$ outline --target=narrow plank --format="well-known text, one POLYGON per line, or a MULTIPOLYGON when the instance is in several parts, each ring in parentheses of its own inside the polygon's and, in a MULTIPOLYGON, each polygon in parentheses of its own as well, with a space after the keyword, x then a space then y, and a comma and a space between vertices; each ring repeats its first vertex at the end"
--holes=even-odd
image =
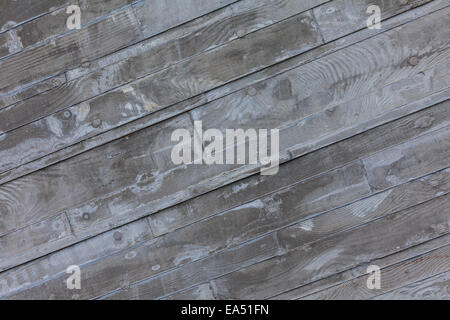
MULTIPOLYGON (((287 71, 298 65, 314 60, 319 56, 326 55, 363 40, 374 35, 379 34, 403 24, 413 21, 427 14, 438 11, 449 6, 447 1, 441 0, 436 0, 423 7, 409 11, 386 21, 382 30, 377 30, 363 29, 344 38, 318 47, 307 52, 253 74, 246 78, 229 83, 228 86, 216 88, 198 97, 193 98, 174 105, 156 114, 151 114, 138 120, 109 131, 62 150, 56 152, 33 162, 11 170, 1 175, 3 182, 10 181, 16 178, 76 155, 118 138, 118 137, 125 136, 139 129, 145 128, 153 124, 191 109, 203 104, 202 101, 208 101, 215 100, 234 91, 236 91, 280 73, 287 71)), ((446 96, 441 92, 434 100, 430 97, 426 103, 429 105, 442 101, 441 96, 446 96)))
POLYGON ((209 283, 207 283, 192 288, 192 289, 185 290, 178 293, 167 296, 162 298, 162 300, 214 300, 215 298, 209 283))
MULTIPOLYGON (((425 254, 399 263, 380 270, 381 280, 381 289, 368 289, 366 284, 368 275, 362 276, 340 285, 303 298, 310 300, 357 300, 368 299, 394 291, 413 282, 418 282, 437 275, 449 271, 450 267, 450 245, 432 251, 425 254)), ((405 291, 404 296, 407 296, 405 291)))
POLYGON ((7 110, 7 107, 22 101, 35 97, 48 91, 59 87, 66 83, 66 78, 65 74, 61 74, 42 81, 29 86, 18 91, 10 94, 4 95, 0 95, 0 114, 3 120, 7 121, 7 116, 3 118, 4 114, 3 109, 7 110))
POLYGON ((48 43, 25 51, 20 54, 12 56, 0 61, 0 68, 3 70, 0 78, 0 92, 4 94, 16 90, 22 86, 27 85, 56 74, 87 61, 98 58, 131 44, 138 40, 141 36, 138 26, 138 22, 131 9, 123 11, 83 28, 77 32, 73 32, 48 43), (114 33, 114 37, 109 36, 114 33))
POLYGON ((52 12, 58 8, 69 4, 70 1, 66 0, 42 0, 38 1, 30 0, 24 0, 20 1, 20 5, 16 0, 4 0, 2 4, 2 9, 0 13, 0 32, 2 32, 10 29, 31 19, 35 18, 48 12, 52 12))
POLYGON ((314 4, 319 4, 325 0, 315 0, 307 6, 305 2, 300 2, 292 0, 263 3, 245 0, 195 20, 181 27, 155 38, 150 39, 93 62, 86 64, 87 68, 83 67, 68 73, 69 84, 54 90, 21 104, 16 105, 8 110, 0 111, 0 116, 5 119, 0 125, 0 130, 7 132, 63 109, 94 97, 100 94, 142 77, 155 73, 185 59, 189 59, 199 53, 229 42, 238 38, 237 33, 242 36, 307 10, 314 4), (80 74, 84 70, 95 70, 75 81, 71 74, 80 74))
POLYGON ((448 215, 450 211, 448 194, 446 195, 399 213, 393 214, 347 232, 305 246, 286 254, 240 270, 212 281, 219 299, 234 298, 263 299, 299 286, 345 270, 365 262, 388 255, 421 243, 449 232, 448 215))
MULTIPOLYGON (((354 164, 344 168, 288 189, 278 195, 255 201, 250 204, 246 204, 223 214, 165 235, 137 248, 132 249, 143 261, 136 262, 135 277, 131 283, 144 279, 171 269, 203 258, 218 251, 238 245, 243 242, 253 239, 289 222, 297 220, 303 216, 314 213, 324 207, 338 207, 364 195, 368 192, 365 176, 359 164, 354 164), (277 206, 284 210, 277 213, 277 206), (296 210, 289 210, 294 206, 296 210), (342 190, 336 193, 335 189, 342 190)), ((122 256, 99 261, 92 268, 97 269, 96 274, 108 274, 103 268, 114 268, 117 272, 126 273, 130 266, 123 265, 122 256)), ((108 293, 103 285, 99 286, 94 285, 95 289, 103 292, 90 292, 89 296, 94 297, 108 293)), ((115 287, 118 280, 108 276, 108 281, 115 287)), ((72 222, 73 229, 77 232, 77 224, 72 222)))
MULTIPOLYGON (((405 287, 394 290, 393 291, 379 296, 374 299, 381 300, 449 300, 449 294, 450 272, 446 272, 439 275, 413 283, 405 287)), ((447 255, 447 264, 449 259, 447 255)))
MULTIPOLYGON (((4 298, 7 296, 13 295, 54 278, 67 278, 66 270, 69 265, 83 265, 116 253, 149 240, 153 237, 145 220, 140 220, 117 229, 109 231, 94 238, 81 242, 76 245, 65 248, 56 252, 0 274, 0 297, 4 298)), ((52 293, 48 292, 47 299, 52 299, 52 293)))
POLYGON ((339 285, 361 276, 367 275, 366 270, 369 265, 377 265, 381 268, 385 268, 402 262, 440 248, 449 244, 450 242, 450 233, 425 242, 407 249, 387 256, 364 263, 343 272, 337 273, 319 280, 307 284, 272 297, 269 299, 282 300, 287 300, 300 299, 327 289, 331 287, 339 285))
POLYGON ((314 9, 314 13, 323 35, 325 41, 338 38, 347 34, 355 30, 367 27, 367 21, 370 15, 366 12, 369 5, 376 5, 380 8, 382 16, 393 16, 430 2, 432 0, 404 1, 382 0, 337 0, 320 7, 314 9))

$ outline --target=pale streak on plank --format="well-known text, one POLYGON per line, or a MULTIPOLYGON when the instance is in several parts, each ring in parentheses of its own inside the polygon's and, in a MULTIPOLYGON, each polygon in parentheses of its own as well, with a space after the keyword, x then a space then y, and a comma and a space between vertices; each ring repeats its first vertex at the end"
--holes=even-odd
MULTIPOLYGON (((60 9, 52 12, 22 25, 16 28, 17 35, 23 48, 33 46, 70 31, 67 27, 67 21, 70 16, 67 12, 67 7, 63 7, 60 9)), ((124 7, 138 0, 112 0, 107 1, 99 0, 77 0, 81 11, 81 26, 83 27, 95 20, 107 15, 116 10, 124 7)))
POLYGON ((367 27, 367 21, 370 16, 366 11, 370 5, 375 5, 380 8, 382 17, 390 17, 401 13, 430 2, 431 0, 423 0, 407 1, 403 2, 398 0, 336 0, 328 3, 320 7, 314 9, 314 14, 317 20, 324 38, 327 41, 343 36, 355 30, 367 27))
POLYGON ((45 92, 61 86, 66 83, 66 78, 65 74, 61 74, 42 81, 34 84, 28 87, 13 93, 5 95, 0 95, 0 117, 6 120, 6 118, 3 118, 2 115, 3 110, 7 110, 9 106, 13 105, 24 100, 30 99, 34 97, 45 93, 45 92))
POLYGON ((16 30, 12 30, 7 32, 0 34, 0 59, 16 53, 21 51, 22 47, 20 43, 17 38, 16 30))
MULTIPOLYGON (((319 47, 281 63, 275 65, 242 79, 232 82, 227 86, 218 88, 206 93, 198 98, 191 99, 172 106, 155 116, 152 114, 131 123, 104 133, 100 135, 49 155, 30 163, 9 171, 2 174, 2 183, 7 182, 24 175, 91 149, 97 146, 108 142, 139 129, 145 128, 155 123, 203 104, 201 101, 204 99, 211 101, 219 98, 234 91, 238 90, 283 72, 291 69, 297 65, 303 64, 320 56, 329 54, 371 36, 384 32, 384 30, 375 30, 364 29, 349 36, 319 47)), ((385 21, 384 26, 388 30, 397 26, 414 20, 422 16, 439 10, 448 6, 447 2, 443 0, 436 0, 418 10, 412 10, 405 13, 392 19, 385 21)))
POLYGON ((86 61, 98 58, 131 44, 140 39, 141 35, 138 26, 138 22, 131 9, 118 13, 86 27, 58 38, 50 42, 23 52, 0 61, 0 67, 2 71, 0 79, 0 92, 3 94, 16 90, 21 87, 60 73, 71 67, 75 67, 86 61), (116 35, 113 37, 109 36, 112 34, 116 35))

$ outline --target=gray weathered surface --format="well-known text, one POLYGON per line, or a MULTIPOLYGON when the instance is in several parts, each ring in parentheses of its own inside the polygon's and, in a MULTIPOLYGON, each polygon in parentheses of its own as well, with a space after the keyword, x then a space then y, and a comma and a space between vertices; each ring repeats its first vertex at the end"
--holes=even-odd
POLYGON ((4 0, 0 6, 0 299, 427 299, 449 299, 450 187, 450 4, 444 0, 397 1, 393 0, 261 0, 135 0, 21 1, 4 0), (174 165, 171 159, 171 133, 182 127, 193 133, 195 120, 203 120, 203 129, 251 128, 280 129, 281 166, 275 176, 260 176, 259 165, 174 165), (374 291, 366 288, 366 267, 372 263, 381 266, 383 288, 374 291), (67 4, 81 4, 82 29, 66 30, 67 4), (367 8, 371 3, 381 6, 383 26, 377 31, 366 28, 367 8), (69 264, 81 266, 82 290, 68 290, 65 281, 69 264))

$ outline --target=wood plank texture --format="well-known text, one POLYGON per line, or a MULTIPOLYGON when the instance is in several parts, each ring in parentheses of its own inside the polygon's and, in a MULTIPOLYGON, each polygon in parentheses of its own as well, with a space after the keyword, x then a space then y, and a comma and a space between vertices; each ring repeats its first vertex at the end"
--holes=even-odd
MULTIPOLYGON (((302 64, 316 56, 329 52, 334 52, 338 48, 342 48, 350 44, 358 41, 374 34, 372 30, 367 29, 327 45, 324 45, 281 63, 274 65, 267 69, 250 76, 250 78, 236 81, 229 84, 230 88, 218 88, 196 98, 187 100, 163 110, 155 115, 151 114, 141 119, 136 124, 136 120, 128 125, 123 125, 116 130, 112 130, 91 138, 75 145, 61 150, 37 160, 6 172, 3 175, 3 181, 8 181, 23 175, 37 170, 45 166, 58 162, 102 144, 126 135, 140 128, 144 128, 154 123, 193 108, 204 103, 205 101, 214 100, 221 97, 238 88, 248 87, 249 83, 254 83, 272 77, 274 73, 276 74, 290 69, 297 64, 302 64)), ((401 15, 394 18, 390 25, 391 28, 415 19, 423 13, 412 10, 405 16, 401 15)), ((426 6, 425 14, 439 10, 449 5, 445 1, 437 0, 426 6)))
MULTIPOLYGON (((249 299, 351 300, 362 299, 450 299, 450 32, 450 3, 445 0, 87 0, 4 0, 0 7, 0 299, 100 300, 249 299), (212 142, 204 136, 198 137, 197 121, 225 135, 228 129, 279 129, 279 164, 276 175, 261 175, 262 163, 199 164, 174 162, 172 134, 178 129, 186 129, 191 145, 199 141, 203 150, 212 142), (70 3, 81 7, 81 29, 68 30, 66 23, 70 3), (381 269, 381 289, 367 288, 367 266, 376 264, 381 269), (67 267, 75 265, 81 269, 81 289, 69 290, 67 267), (367 27, 371 4, 381 8, 380 29, 367 27)), ((236 148, 229 140, 225 148, 236 148)))

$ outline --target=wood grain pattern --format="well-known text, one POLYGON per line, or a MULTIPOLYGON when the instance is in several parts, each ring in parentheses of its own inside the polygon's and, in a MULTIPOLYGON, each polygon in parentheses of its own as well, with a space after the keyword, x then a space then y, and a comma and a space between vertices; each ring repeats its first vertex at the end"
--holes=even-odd
MULTIPOLYGON (((344 299, 354 300, 359 299, 367 299, 388 293, 388 295, 396 294, 400 288, 412 282, 418 282, 437 275, 448 272, 450 268, 450 246, 446 246, 432 251, 425 254, 403 262, 381 269, 381 275, 382 283, 380 289, 368 289, 366 285, 368 275, 360 277, 341 285, 322 291, 317 294, 308 296, 305 298, 314 300, 319 299, 325 300, 344 299), (389 292, 394 290, 396 293, 389 292)), ((408 294, 409 298, 414 298, 415 294, 408 294)), ((438 296, 440 291, 435 293, 435 297, 438 296)), ((423 297, 427 297, 427 294, 423 294, 423 297)), ((416 292, 418 297, 420 292, 416 292)))
POLYGON ((67 1, 43 0, 40 6, 25 0, 13 8, 13 1, 6 0, 0 6, 0 292, 0 299, 303 299, 447 299, 450 238, 449 212, 450 180, 450 36, 448 32, 450 5, 446 0, 395 1, 391 0, 261 0, 75 0, 82 8, 82 29, 65 30, 67 1), (171 159, 173 130, 184 128, 192 135, 196 120, 202 120, 204 128, 280 129, 280 168, 276 176, 260 176, 260 164, 230 164, 222 165, 174 164, 171 159), (370 263, 381 267, 382 289, 370 291, 365 284, 370 263), (68 265, 79 265, 82 277, 80 291, 69 290, 66 285, 68 265), (380 5, 382 14, 381 29, 367 29, 368 5, 380 5))
POLYGON ((450 234, 447 234, 422 243, 416 246, 395 253, 384 257, 367 262, 343 272, 334 274, 324 278, 271 297, 271 299, 282 299, 286 300, 301 299, 318 293, 329 288, 334 287, 363 276, 367 276, 367 267, 372 264, 377 265, 381 268, 385 268, 428 253, 429 252, 443 247, 449 244, 450 234))
MULTIPOLYGON (((449 300, 449 294, 450 272, 447 272, 422 280, 411 284, 402 288, 397 289, 385 294, 382 294, 374 299, 381 300, 449 300)), ((446 262, 448 265, 448 260, 446 262)))
POLYGON ((213 281, 219 298, 238 298, 243 297, 255 299, 269 297, 300 285, 346 269, 367 261, 390 254, 449 232, 448 219, 449 208, 448 196, 444 196, 400 213, 394 214, 353 230, 312 244, 282 256, 268 260, 240 270, 213 281))

